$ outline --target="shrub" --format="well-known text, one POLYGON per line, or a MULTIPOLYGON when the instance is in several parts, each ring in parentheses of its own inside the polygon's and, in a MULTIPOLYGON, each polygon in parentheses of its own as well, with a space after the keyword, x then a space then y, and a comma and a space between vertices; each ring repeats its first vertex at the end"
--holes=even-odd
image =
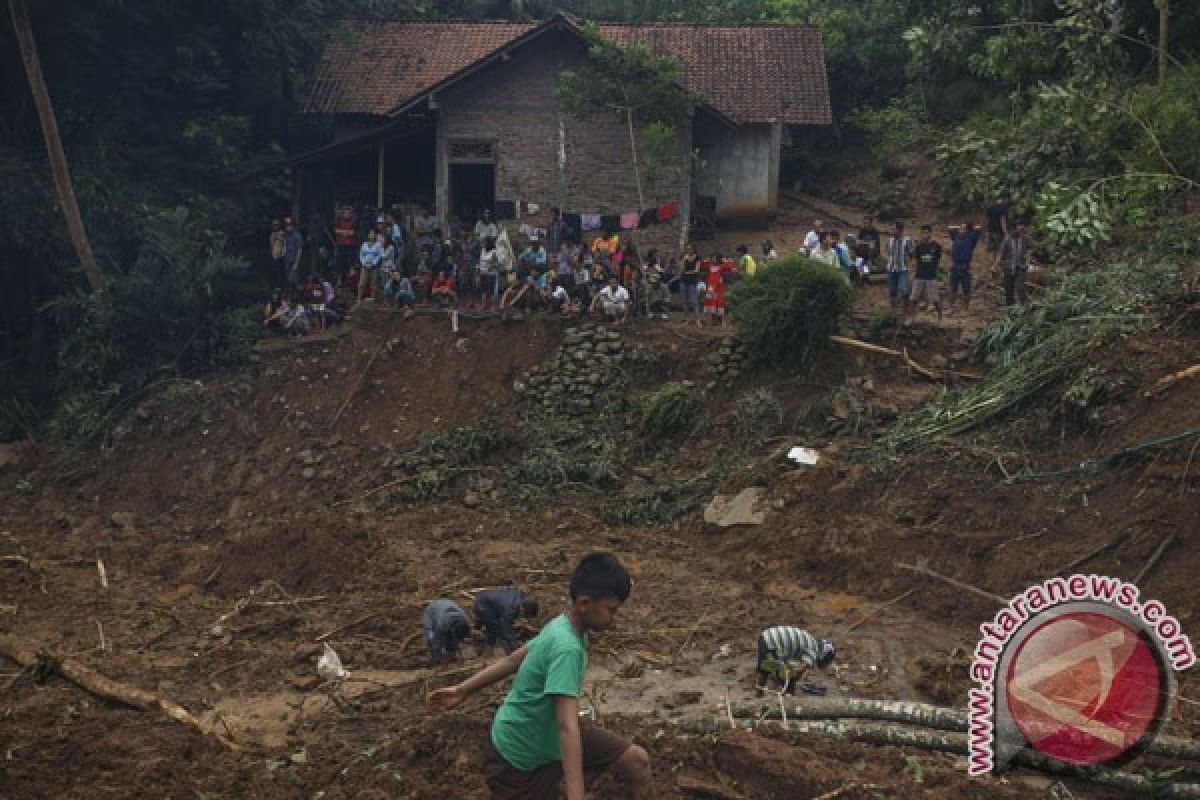
POLYGON ((730 291, 728 303, 751 359, 756 362, 805 368, 810 366, 827 345, 829 336, 836 331, 839 317, 850 309, 852 289, 842 274, 835 267, 800 256, 792 256, 776 263, 754 276, 741 279, 730 291))
POLYGON ((703 403, 697 391, 689 385, 680 383, 671 383, 646 398, 642 405, 640 417, 640 428, 643 434, 651 438, 658 438, 692 428, 698 420, 703 408, 703 403))
POLYGON ((135 260, 125 270, 112 272, 107 292, 65 295, 47 306, 61 329, 70 329, 58 348, 60 406, 50 423, 56 434, 68 440, 88 439, 104 433, 115 420, 114 410, 121 401, 160 381, 174 377, 199 374, 216 367, 237 362, 249 353, 249 311, 230 314, 227 308, 245 303, 238 285, 248 270, 245 260, 225 255, 223 237, 184 208, 151 215, 142 220, 140 249, 135 260))
POLYGON ((486 420, 476 425, 463 426, 430 435, 423 443, 422 448, 426 453, 444 458, 449 464, 472 464, 482 462, 485 458, 510 446, 514 441, 513 435, 492 420, 486 420))
POLYGON ((736 402, 733 413, 732 427, 739 440, 744 444, 761 445, 778 432, 784 422, 784 409, 778 397, 769 388, 760 388, 744 395, 736 402))
POLYGON ((896 328, 899 323, 899 319, 893 310, 889 309, 882 309, 873 313, 868 322, 868 335, 870 339, 877 340, 882 339, 885 333, 896 328))

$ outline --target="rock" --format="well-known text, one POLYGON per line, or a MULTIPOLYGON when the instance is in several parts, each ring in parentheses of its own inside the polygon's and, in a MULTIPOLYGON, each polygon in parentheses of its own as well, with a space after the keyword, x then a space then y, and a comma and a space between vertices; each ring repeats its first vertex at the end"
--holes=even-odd
POLYGON ((762 487, 750 487, 743 490, 734 496, 716 495, 705 509, 704 518, 706 523, 722 528, 744 525, 761 525, 766 519, 766 510, 757 510, 766 496, 766 489, 762 487))
POLYGON ((464 505, 469 508, 475 508, 481 505, 483 501, 482 497, 478 492, 472 491, 468 491, 465 495, 463 501, 464 505))
POLYGON ((479 492, 484 493, 490 492, 491 490, 495 488, 495 481, 489 478, 482 477, 478 479, 476 486, 479 492))
POLYGON ((318 460, 312 450, 306 449, 297 454, 297 458, 305 465, 314 465, 318 460))
POLYGON ((322 682, 321 677, 315 674, 292 677, 289 681, 291 687, 296 690, 302 692, 309 692, 315 690, 322 682))
POLYGON ((302 472, 302 477, 306 480, 311 480, 316 477, 316 470, 311 467, 306 467, 302 472))
POLYGON ((135 515, 131 512, 116 511, 111 513, 109 521, 112 526, 129 531, 135 530, 135 515))
POLYGON ((935 354, 931 359, 930 363, 933 368, 938 369, 945 369, 948 365, 948 361, 946 357, 940 354, 935 354))

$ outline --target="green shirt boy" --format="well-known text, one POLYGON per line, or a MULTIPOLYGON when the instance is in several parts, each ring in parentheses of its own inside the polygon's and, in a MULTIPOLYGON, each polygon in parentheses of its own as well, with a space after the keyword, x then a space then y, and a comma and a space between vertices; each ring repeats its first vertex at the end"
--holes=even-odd
POLYGON ((613 766, 630 787, 635 798, 647 797, 652 785, 646 750, 594 725, 579 722, 579 702, 587 660, 587 633, 610 629, 621 604, 629 597, 631 582, 628 573, 613 555, 594 554, 583 557, 570 579, 571 608, 552 620, 531 642, 458 685, 434 691, 428 699, 432 708, 442 710, 454 708, 472 693, 516 673, 514 684, 494 719, 486 775, 492 800, 557 800, 560 785, 565 783, 567 800, 584 800, 584 773, 594 774, 613 766))

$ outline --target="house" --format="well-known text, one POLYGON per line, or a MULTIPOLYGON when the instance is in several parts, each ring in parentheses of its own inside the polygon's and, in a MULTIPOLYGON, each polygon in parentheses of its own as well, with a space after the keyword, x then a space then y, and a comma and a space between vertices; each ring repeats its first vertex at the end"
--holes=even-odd
MULTIPOLYGON (((326 48, 304 110, 333 118, 333 142, 292 158, 304 210, 327 214, 336 202, 354 200, 382 207, 405 201, 433 207, 443 223, 453 214, 471 219, 483 207, 536 226, 548 223, 553 209, 606 216, 641 210, 630 153, 630 135, 624 119, 613 111, 577 118, 562 109, 555 95, 560 73, 584 64, 588 39, 579 21, 560 13, 540 23, 366 20, 349 22, 326 48)), ((644 205, 672 204, 678 214, 638 235, 649 246, 674 248, 685 237, 695 198, 719 218, 766 217, 777 210, 781 150, 793 126, 830 125, 831 117, 823 40, 815 25, 781 25, 601 24, 599 35, 619 44, 640 43, 656 54, 673 56, 679 64, 678 82, 704 97, 688 124, 679 126, 680 163, 688 165, 674 179, 645 188, 644 205)))

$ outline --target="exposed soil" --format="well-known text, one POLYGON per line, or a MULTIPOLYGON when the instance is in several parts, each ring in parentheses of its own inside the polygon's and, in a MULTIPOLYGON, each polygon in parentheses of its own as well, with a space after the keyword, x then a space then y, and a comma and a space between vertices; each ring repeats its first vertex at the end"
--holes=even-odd
MULTIPOLYGON (((539 596, 545 620, 562 608, 566 575, 580 555, 600 548, 619 553, 637 581, 619 628, 594 642, 586 702, 603 721, 650 748, 664 797, 808 798, 849 785, 842 798, 1044 798, 1052 781, 1031 773, 969 781, 961 758, 773 733, 692 737, 673 728, 677 719, 720 719, 725 700, 750 701, 754 634, 767 624, 802 623, 837 640, 838 666, 824 677, 831 694, 962 703, 977 626, 996 610, 988 601, 897 568, 917 563, 1006 596, 1124 532, 1125 542, 1088 564, 1088 570, 1131 578, 1168 533, 1178 536, 1170 555, 1141 584, 1190 627, 1200 606, 1196 549, 1200 471, 1187 447, 1161 448, 1142 460, 1063 480, 1003 486, 1001 469, 1053 469, 1200 424, 1196 387, 1182 385, 1152 400, 1131 389, 1105 406, 1102 427, 1040 412, 1003 429, 1009 441, 969 436, 960 446, 865 461, 864 447, 894 413, 917 407, 939 389, 889 359, 836 349, 810 377, 756 372, 711 397, 707 427, 644 454, 640 483, 671 470, 697 469, 733 439, 727 413, 745 390, 771 385, 791 412, 827 405, 831 427, 782 439, 822 450, 819 468, 786 470, 769 458, 729 480, 726 490, 765 482, 771 508, 764 525, 713 532, 696 512, 667 529, 611 526, 599 521, 614 496, 572 487, 536 503, 503 491, 470 508, 462 499, 475 477, 467 473, 436 501, 420 503, 378 488, 396 479, 391 460, 412 451, 422 435, 487 418, 505 422, 523 410, 512 383, 557 348, 564 325, 558 321, 468 322, 456 337, 442 318, 363 313, 345 331, 261 351, 257 365, 204 382, 175 384, 131 412, 106 448, 72 456, 22 449, 0 467, 0 554, 29 558, 0 563, 0 630, 177 701, 242 744, 238 753, 159 714, 116 707, 56 678, 41 681, 0 662, 0 796, 7 798, 483 798, 478 767, 499 688, 443 716, 425 712, 423 694, 483 664, 483 654, 470 647, 467 663, 429 671, 417 631, 422 603, 441 594, 467 602, 474 589, 516 582, 539 596), (322 636, 338 651, 352 677, 341 685, 321 681, 315 669, 322 636), (848 386, 881 416, 840 408, 828 398, 848 386), (333 419, 377 350, 372 369, 335 425, 333 419), (874 606, 912 590, 906 598, 856 625, 874 606)), ((653 319, 635 324, 625 337, 665 355, 660 372, 630 390, 635 395, 668 379, 703 379, 704 362, 724 333, 653 319)), ((986 290, 971 315, 937 327, 929 316, 886 335, 921 363, 961 361, 967 335, 996 310, 986 290)), ((1138 388, 1195 361, 1197 333, 1180 331, 1125 343, 1111 358, 1138 388)), ((1200 680, 1185 673, 1172 734, 1200 732, 1200 680)), ((863 296, 852 332, 864 335, 871 312, 887 303, 876 285, 863 296)), ((1067 783, 1075 797, 1113 797, 1084 784, 1067 783)), ((611 781, 597 787, 595 797, 620 797, 611 781)))

